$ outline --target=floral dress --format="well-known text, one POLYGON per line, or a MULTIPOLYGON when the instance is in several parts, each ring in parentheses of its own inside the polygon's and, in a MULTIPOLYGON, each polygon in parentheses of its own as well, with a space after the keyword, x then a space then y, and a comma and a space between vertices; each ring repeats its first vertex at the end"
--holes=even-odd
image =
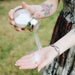
MULTIPOLYGON (((54 43, 61 38, 72 29, 75 28, 75 0, 63 0, 63 9, 60 14, 57 20, 54 30, 50 44, 53 44, 54 43)), ((41 75, 75 75, 75 46, 73 46, 73 47, 69 49, 61 55, 60 56, 58 60, 58 58, 53 61, 53 63, 47 66, 42 70, 41 75)))

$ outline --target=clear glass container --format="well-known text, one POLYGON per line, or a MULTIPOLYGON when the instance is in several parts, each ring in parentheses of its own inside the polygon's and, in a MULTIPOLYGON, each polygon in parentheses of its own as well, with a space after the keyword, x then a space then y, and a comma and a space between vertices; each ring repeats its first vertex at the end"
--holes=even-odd
POLYGON ((35 32, 39 27, 40 23, 38 19, 32 17, 32 16, 28 10, 26 9, 21 8, 15 11, 15 20, 14 18, 16 25, 17 26, 22 28, 26 28, 31 31, 35 32))

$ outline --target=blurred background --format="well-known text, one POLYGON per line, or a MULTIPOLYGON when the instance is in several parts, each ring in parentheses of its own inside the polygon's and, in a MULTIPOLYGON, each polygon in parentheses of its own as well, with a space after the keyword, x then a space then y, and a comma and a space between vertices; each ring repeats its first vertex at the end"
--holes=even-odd
MULTIPOLYGON (((38 50, 38 49, 35 42, 34 38, 33 33, 28 31, 29 30, 19 32, 14 29, 14 27, 9 24, 8 19, 8 13, 10 10, 11 9, 16 7, 17 6, 21 5, 22 1, 23 1, 24 1, 29 4, 40 4, 46 0, 24 0, 20 1, 22 0, 0 0, 0 75, 40 75, 35 68, 35 70, 19 70, 17 66, 16 68, 15 65, 16 60, 21 59, 19 58, 25 55, 33 52, 37 50, 38 50)), ((56 22, 58 16, 63 7, 62 2, 60 2, 59 7, 56 13, 52 16, 44 19, 40 19, 40 26, 37 32, 38 34, 43 47, 48 46, 48 45, 50 41, 54 26, 56 22)))

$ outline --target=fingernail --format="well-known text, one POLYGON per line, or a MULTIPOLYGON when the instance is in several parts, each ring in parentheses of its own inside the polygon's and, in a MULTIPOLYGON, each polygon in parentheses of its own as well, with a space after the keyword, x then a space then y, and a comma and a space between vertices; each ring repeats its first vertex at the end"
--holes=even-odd
POLYGON ((14 65, 17 66, 17 64, 14 65))
POLYGON ((15 23, 16 22, 12 21, 12 24, 15 25, 15 23))
POLYGON ((18 28, 18 31, 21 31, 21 28, 18 28))
POLYGON ((13 19, 13 16, 11 16, 11 19, 13 19))
POLYGON ((18 68, 21 69, 21 67, 18 68))
POLYGON ((40 72, 40 69, 38 69, 38 72, 40 72))

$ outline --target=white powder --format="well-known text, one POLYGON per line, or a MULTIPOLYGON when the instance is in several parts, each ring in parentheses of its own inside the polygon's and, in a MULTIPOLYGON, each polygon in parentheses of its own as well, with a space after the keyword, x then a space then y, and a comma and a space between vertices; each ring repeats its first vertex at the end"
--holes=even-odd
POLYGON ((26 14, 21 14, 15 18, 16 27, 17 26, 22 27, 22 28, 26 27, 28 23, 32 18, 26 14))
POLYGON ((35 32, 34 31, 34 35, 36 43, 36 44, 39 50, 42 48, 42 45, 39 38, 38 34, 35 32))
POLYGON ((34 63, 38 62, 40 60, 40 56, 41 55, 35 54, 34 58, 32 59, 34 59, 34 63))

